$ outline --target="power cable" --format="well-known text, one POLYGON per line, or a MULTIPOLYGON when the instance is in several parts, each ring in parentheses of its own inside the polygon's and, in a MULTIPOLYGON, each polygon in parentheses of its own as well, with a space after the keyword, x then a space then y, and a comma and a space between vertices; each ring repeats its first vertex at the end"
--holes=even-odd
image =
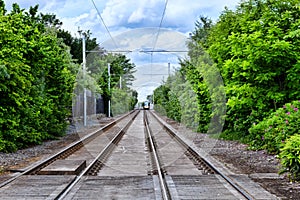
POLYGON ((103 19, 94 1, 95 0, 91 0, 97 12, 97 13, 101 20, 105 28, 114 44, 116 48, 117 50, 118 48, 118 47, 110 32, 103 19))
POLYGON ((166 0, 164 9, 162 15, 159 26, 155 40, 154 45, 152 50, 153 52, 155 48, 157 43, 159 34, 161 29, 162 24, 165 14, 168 2, 168 0, 166 0))
POLYGON ((166 0, 165 3, 164 9, 162 15, 159 26, 154 42, 154 43, 151 53, 151 69, 152 71, 153 59, 153 53, 155 49, 158 39, 162 24, 165 14, 168 2, 168 0, 166 0))

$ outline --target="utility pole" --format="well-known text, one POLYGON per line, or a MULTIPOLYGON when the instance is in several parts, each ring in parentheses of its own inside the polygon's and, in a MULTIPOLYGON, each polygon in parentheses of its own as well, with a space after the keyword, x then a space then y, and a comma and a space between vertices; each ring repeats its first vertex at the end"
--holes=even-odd
POLYGON ((168 77, 170 77, 170 63, 168 63, 168 77))
POLYGON ((154 92, 153 90, 152 100, 153 110, 154 108, 154 101, 155 99, 154 92))
POLYGON ((82 35, 82 48, 83 60, 82 64, 83 76, 84 89, 83 94, 83 111, 84 125, 86 128, 87 124, 87 97, 85 84, 86 74, 86 53, 85 42, 86 32, 83 31, 79 29, 79 27, 78 26, 78 31, 80 35, 81 37, 82 35))
MULTIPOLYGON (((110 93, 110 63, 108 63, 108 86, 109 96, 111 96, 110 93)), ((110 99, 112 97, 109 97, 108 104, 108 117, 111 117, 110 109, 111 105, 109 104, 111 104, 110 99)))

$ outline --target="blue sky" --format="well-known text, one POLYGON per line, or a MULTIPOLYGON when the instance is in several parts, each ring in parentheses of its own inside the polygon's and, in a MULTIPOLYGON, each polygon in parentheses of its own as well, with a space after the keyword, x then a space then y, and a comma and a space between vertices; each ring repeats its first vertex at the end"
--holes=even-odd
POLYGON ((126 54, 137 66, 136 80, 132 86, 139 92, 139 100, 142 101, 146 95, 151 94, 153 89, 159 85, 163 80, 167 78, 168 70, 168 63, 171 63, 171 71, 178 66, 177 62, 179 57, 183 58, 186 54, 170 53, 158 53, 148 54, 139 52, 142 50, 158 49, 172 51, 183 50, 187 50, 185 44, 189 33, 193 31, 196 20, 198 20, 200 15, 209 17, 215 21, 226 6, 233 10, 240 0, 140 0, 94 0, 97 8, 110 32, 112 39, 106 30, 96 10, 92 0, 4 0, 7 10, 10 10, 13 3, 18 3, 21 8, 27 9, 31 6, 39 4, 39 11, 46 13, 54 13, 63 23, 63 28, 69 31, 75 36, 79 36, 77 32, 79 26, 82 30, 90 30, 92 33, 92 37, 96 37, 99 44, 109 50, 129 50, 134 52, 126 54), (159 35, 157 35, 165 5, 167 4, 159 35))

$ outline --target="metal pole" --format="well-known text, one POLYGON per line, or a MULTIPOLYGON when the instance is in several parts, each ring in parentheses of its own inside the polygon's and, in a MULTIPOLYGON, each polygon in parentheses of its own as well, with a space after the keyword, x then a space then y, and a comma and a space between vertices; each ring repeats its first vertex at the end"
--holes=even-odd
POLYGON ((154 94, 154 90, 153 92, 152 100, 153 110, 154 108, 154 99, 155 101, 154 97, 155 99, 154 94))
POLYGON ((82 43, 83 47, 82 45, 83 51, 83 72, 84 86, 83 103, 84 109, 83 107, 84 114, 83 112, 84 116, 84 126, 88 125, 87 124, 87 97, 85 85, 86 73, 86 55, 85 42, 85 38, 86 34, 87 33, 83 32, 82 43))
MULTIPOLYGON (((108 89, 110 95, 110 63, 108 63, 108 89)), ((110 98, 109 96, 108 105, 108 117, 111 117, 110 109, 111 105, 110 106, 111 101, 110 103, 110 98)))
POLYGON ((170 75, 170 63, 168 63, 168 78, 170 75))

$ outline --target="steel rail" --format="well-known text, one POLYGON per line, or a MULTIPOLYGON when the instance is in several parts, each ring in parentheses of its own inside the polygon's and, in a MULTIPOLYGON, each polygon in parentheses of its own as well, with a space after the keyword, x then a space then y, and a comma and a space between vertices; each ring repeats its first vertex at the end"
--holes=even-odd
POLYGON ((168 200, 171 199, 170 194, 168 190, 167 184, 166 184, 163 171, 161 167, 160 161, 159 160, 156 148, 154 144, 152 133, 152 132, 149 126, 149 122, 147 116, 146 111, 144 111, 144 122, 147 135, 149 140, 150 146, 150 152, 152 152, 154 159, 155 164, 157 169, 158 175, 159 180, 162 192, 162 196, 164 200, 168 200))
POLYGON ((194 154, 201 158, 206 164, 210 167, 227 182, 234 188, 244 197, 249 200, 253 200, 254 198, 246 191, 235 183, 234 182, 233 180, 224 174, 216 167, 209 161, 205 158, 200 155, 195 148, 187 144, 184 140, 178 133, 175 129, 165 122, 153 112, 150 112, 159 122, 170 134, 172 134, 175 139, 186 148, 194 154))
POLYGON ((82 178, 85 175, 87 175, 88 171, 100 160, 113 150, 113 148, 112 147, 118 143, 125 133, 136 117, 138 115, 139 111, 136 111, 136 112, 132 118, 129 121, 114 137, 105 147, 97 156, 89 165, 89 166, 84 169, 80 174, 76 176, 70 184, 66 186, 66 188, 54 199, 57 200, 62 200, 71 190, 82 178))
POLYGON ((14 181, 24 175, 28 175, 34 173, 32 172, 38 171, 58 159, 63 155, 80 145, 85 144, 87 143, 100 134, 107 130, 126 117, 134 112, 135 111, 132 111, 120 117, 106 125, 96 130, 77 141, 72 143, 68 146, 56 153, 42 161, 30 167, 24 171, 17 175, 5 181, 0 184, 0 188, 14 181))

